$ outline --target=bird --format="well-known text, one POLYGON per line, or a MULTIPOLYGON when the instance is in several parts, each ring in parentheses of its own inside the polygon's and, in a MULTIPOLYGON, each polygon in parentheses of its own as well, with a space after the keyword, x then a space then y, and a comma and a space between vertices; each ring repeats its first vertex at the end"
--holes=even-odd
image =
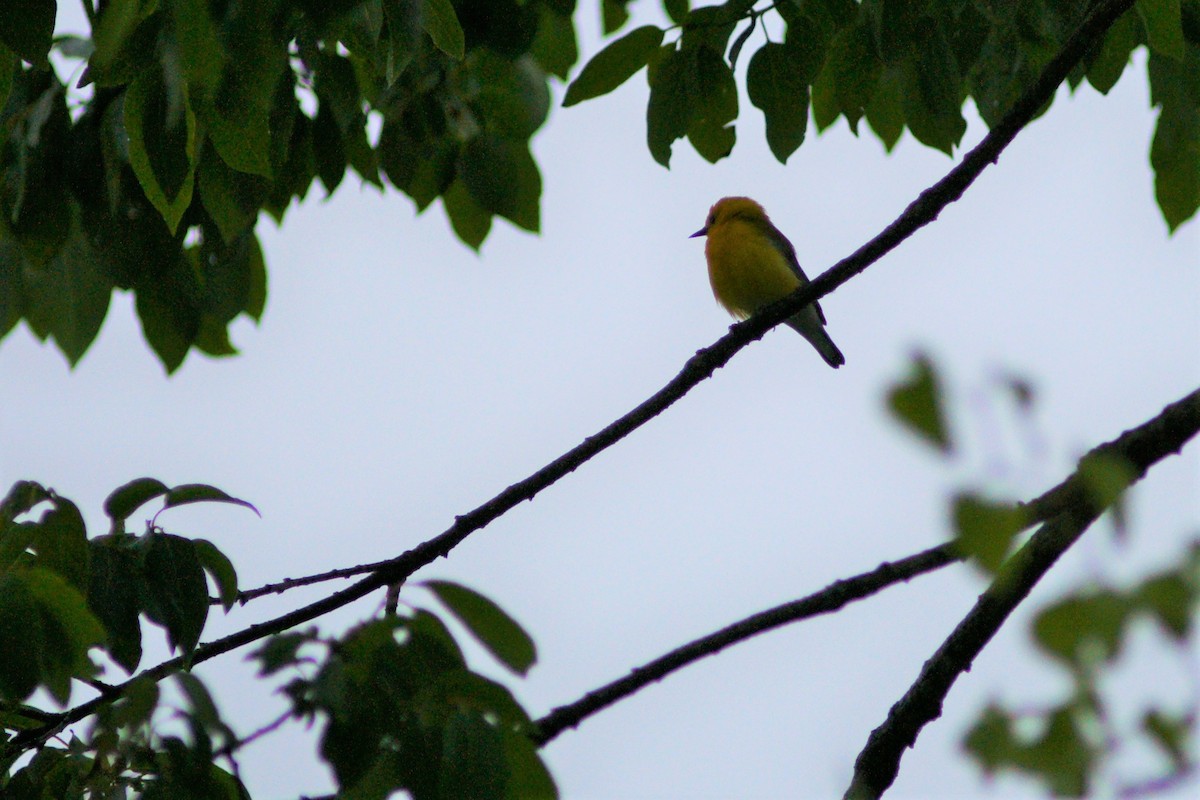
MULTIPOLYGON (((705 251, 710 282, 716 300, 736 318, 745 319, 761 308, 785 297, 809 282, 798 261, 792 243, 770 220, 761 204, 748 197, 724 197, 712 205, 704 226, 688 238, 707 237, 705 251)), ((825 330, 826 319, 818 303, 814 301, 785 321, 812 345, 830 367, 839 368, 846 359, 825 330)))

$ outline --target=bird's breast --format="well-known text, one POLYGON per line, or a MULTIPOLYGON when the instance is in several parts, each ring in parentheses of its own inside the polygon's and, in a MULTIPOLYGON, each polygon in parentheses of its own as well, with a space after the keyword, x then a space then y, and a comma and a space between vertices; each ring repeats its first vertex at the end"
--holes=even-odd
POLYGON ((772 244, 768 238, 749 225, 732 223, 708 232, 706 251, 710 281, 716 299, 735 316, 742 318, 748 317, 761 307, 784 297, 796 289, 801 282, 788 266, 785 258, 772 244))

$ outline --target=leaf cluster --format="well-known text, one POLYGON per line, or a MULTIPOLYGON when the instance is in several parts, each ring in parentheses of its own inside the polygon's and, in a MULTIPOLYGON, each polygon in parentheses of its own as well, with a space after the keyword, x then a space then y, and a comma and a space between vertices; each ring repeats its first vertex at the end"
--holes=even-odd
POLYGON ((279 0, 116 0, 101 4, 90 37, 51 38, 56 10, 55 0, 31 0, 0 11, 0 337, 23 319, 41 340, 51 338, 73 365, 83 356, 104 321, 113 289, 133 291, 144 336, 169 373, 195 348, 213 357, 234 354, 227 327, 239 315, 261 320, 268 282, 255 227, 262 210, 280 223, 292 202, 305 198, 315 179, 331 194, 349 171, 382 190, 385 178, 423 210, 439 196, 458 236, 478 249, 498 215, 531 232, 539 229, 541 176, 529 150, 529 139, 545 120, 549 106, 548 75, 564 76, 577 57, 570 0, 484 2, 469 0, 353 0, 290 3, 279 0), (53 47, 68 62, 85 58, 78 89, 62 83, 48 56, 53 47))
MULTIPOLYGON (((970 98, 989 127, 995 124, 1054 56, 1091 7, 1088 2, 990 2, 986 0, 782 0, 763 7, 751 0, 728 0, 722 4, 689 9, 687 3, 663 2, 673 27, 646 25, 622 34, 589 60, 567 89, 565 106, 610 92, 645 67, 648 75, 647 136, 650 155, 668 167, 674 142, 685 137, 702 157, 713 162, 730 154, 736 139, 734 124, 739 112, 735 73, 740 54, 759 29, 764 40, 748 61, 744 79, 748 100, 765 115, 767 146, 784 163, 804 141, 810 116, 820 131, 843 117, 855 134, 862 119, 890 151, 906 129, 921 143, 951 154, 967 129, 961 107, 970 98), (779 42, 768 33, 767 17, 786 32, 779 42)), ((1151 52, 1150 72, 1156 105, 1162 108, 1151 157, 1156 176, 1156 199, 1172 231, 1200 208, 1200 99, 1195 76, 1200 74, 1200 1, 1139 0, 1074 69, 1067 82, 1073 90, 1084 81, 1106 94, 1122 75, 1135 49, 1147 44, 1151 52)), ((606 34, 625 23, 624 4, 605 3, 606 34)))

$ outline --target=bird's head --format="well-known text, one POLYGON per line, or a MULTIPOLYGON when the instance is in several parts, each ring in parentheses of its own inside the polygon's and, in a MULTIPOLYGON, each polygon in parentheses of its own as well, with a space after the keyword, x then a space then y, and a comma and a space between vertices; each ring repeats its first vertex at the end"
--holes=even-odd
POLYGON ((753 223, 759 223, 770 222, 761 204, 747 197, 725 197, 716 202, 710 209, 704 227, 688 238, 693 238, 707 235, 714 226, 718 226, 737 219, 753 223))

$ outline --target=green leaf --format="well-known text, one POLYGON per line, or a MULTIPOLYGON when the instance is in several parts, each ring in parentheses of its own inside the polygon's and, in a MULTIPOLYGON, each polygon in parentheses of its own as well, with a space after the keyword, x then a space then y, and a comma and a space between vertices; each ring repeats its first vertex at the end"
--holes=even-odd
POLYGON ((463 148, 458 167, 459 176, 471 195, 479 205, 494 214, 505 217, 520 227, 532 232, 539 230, 541 182, 540 174, 525 142, 484 133, 473 140, 463 148))
POLYGON ((250 657, 258 660, 260 664, 259 677, 265 677, 274 674, 283 668, 296 665, 302 662, 299 652, 300 648, 316 639, 315 631, 307 632, 291 632, 279 634, 270 637, 256 650, 251 653, 250 657))
POLYGON ((1173 715, 1153 708, 1145 713, 1142 720, 1142 728, 1149 737, 1168 758, 1175 772, 1182 774, 1188 769, 1190 761, 1188 750, 1190 735, 1195 726, 1195 718, 1191 714, 1173 715))
POLYGON ((482 800, 500 800, 505 796, 506 768, 500 731, 478 714, 453 713, 443 728, 442 752, 438 780, 439 793, 447 797, 458 797, 482 800))
MULTIPOLYGON (((828 72, 836 110, 846 117, 852 131, 857 133, 857 124, 863 115, 865 108, 878 81, 881 65, 875 53, 870 31, 865 24, 857 24, 840 32, 830 44, 827 60, 818 81, 828 72)), ((814 113, 817 109, 818 87, 814 84, 814 113)))
POLYGON ((1198 598, 1186 579, 1178 573, 1164 573, 1147 579, 1133 594, 1133 601, 1137 607, 1150 613, 1168 635, 1180 642, 1186 642, 1191 632, 1193 608, 1198 598))
POLYGON ((195 285, 196 272, 186 254, 179 254, 172 262, 154 265, 166 273, 145 277, 136 287, 136 309, 147 341, 158 356, 169 375, 180 366, 199 331, 201 316, 199 287, 195 285))
POLYGON ((419 210, 423 210, 446 190, 455 177, 456 164, 459 154, 459 144, 445 130, 444 113, 439 103, 427 96, 410 102, 400 117, 385 120, 380 136, 378 148, 380 161, 386 175, 393 185, 411 197, 419 210))
POLYGON ((1184 64, 1152 54, 1149 67, 1153 103, 1162 106, 1151 147, 1150 160, 1155 173, 1155 195, 1163 216, 1172 232, 1194 215, 1200 206, 1200 96, 1200 83, 1195 74, 1200 67, 1200 48, 1192 47, 1184 64))
POLYGON ((876 87, 865 109, 865 116, 871 128, 879 138, 888 152, 892 151, 903 132, 905 124, 903 104, 903 73, 899 70, 888 66, 881 71, 879 83, 876 87))
POLYGON ((687 19, 690 8, 690 0, 662 0, 663 8, 669 18, 675 25, 683 25, 687 19))
POLYGON ((142 653, 141 627, 139 617, 141 606, 139 598, 143 591, 143 578, 136 558, 129 546, 130 536, 103 536, 89 542, 89 566, 88 605, 107 631, 107 651, 114 661, 131 674, 138 666, 142 653))
POLYGON ((1033 627, 1034 640, 1046 652, 1070 665, 1085 666, 1097 662, 1111 662, 1120 654, 1126 618, 1131 610, 1130 604, 1114 591, 1098 590, 1089 594, 1069 596, 1043 609, 1036 618, 1033 627))
POLYGON ((31 596, 39 606, 44 644, 39 653, 41 664, 41 681, 61 705, 69 700, 72 677, 89 676, 96 670, 88 657, 88 649, 105 641, 105 629, 88 608, 83 595, 56 573, 40 569, 31 569, 23 574, 31 596))
POLYGON ((197 556, 203 568, 213 580, 218 590, 218 596, 225 611, 229 611, 237 601, 239 592, 237 574, 234 566, 227 556, 212 543, 203 539, 193 539, 197 556))
POLYGON ((29 511, 40 503, 52 498, 50 492, 37 482, 22 480, 15 482, 0 503, 0 522, 12 522, 19 516, 29 511))
POLYGON ((186 85, 180 85, 180 95, 172 96, 169 88, 156 72, 146 72, 126 90, 124 101, 124 119, 129 138, 129 155, 130 163, 147 197, 164 218, 170 231, 175 232, 191 200, 196 159, 196 120, 188 102, 186 85))
POLYGON ((109 264, 93 246, 82 227, 78 208, 73 201, 64 204, 70 215, 69 235, 44 269, 28 271, 25 276, 26 316, 37 330, 52 337, 72 366, 77 364, 96 337, 107 314, 113 286, 109 273, 109 264))
POLYGON ((1103 94, 1107 94, 1123 73, 1131 58, 1132 51, 1141 43, 1141 27, 1137 18, 1133 12, 1126 12, 1108 30, 1095 56, 1088 65, 1086 75, 1090 84, 1103 94))
POLYGON ((313 149, 316 159, 317 174, 325 188, 327 196, 332 194, 343 179, 347 162, 345 146, 342 133, 334 116, 327 103, 321 103, 316 117, 313 122, 313 149))
POLYGON ((1102 511, 1117 503, 1127 488, 1137 477, 1137 471, 1130 462, 1118 455, 1106 452, 1101 452, 1082 458, 1076 470, 1080 487, 1086 494, 1094 508, 1102 511))
POLYGON ((442 193, 442 201, 444 209, 455 233, 466 244, 477 252, 490 231, 493 214, 475 201, 461 180, 456 180, 442 193))
POLYGON ((525 675, 536 660, 536 649, 532 640, 520 625, 490 600, 482 595, 460 584, 446 581, 428 581, 424 583, 470 631, 483 646, 508 668, 520 675, 525 675))
POLYGON ((804 65, 798 50, 787 45, 768 42, 754 54, 748 67, 746 78, 747 91, 752 104, 763 111, 766 123, 766 138, 772 153, 780 163, 786 163, 788 158, 803 142, 807 126, 809 101, 809 76, 803 72, 804 65))
POLYGON ((10 702, 21 702, 33 693, 41 678, 40 655, 46 645, 42 635, 40 614, 33 594, 29 588, 24 574, 0 574, 0 651, 6 655, 0 659, 0 699, 10 702))
POLYGON ((104 501, 104 510, 113 522, 112 529, 114 533, 124 532, 125 528, 124 523, 138 508, 155 498, 166 494, 170 490, 166 485, 154 478, 142 477, 131 481, 114 490, 104 501))
POLYGON ((80 591, 86 590, 88 578, 88 547, 86 529, 82 515, 73 502, 57 495, 52 501, 54 507, 44 513, 37 526, 37 531, 32 544, 37 554, 36 566, 54 572, 80 591))
POLYGON ((539 19, 538 30, 529 52, 546 71, 564 81, 567 80, 570 70, 578 60, 578 47, 575 27, 570 13, 561 14, 544 4, 538 7, 539 19))
POLYGON ((219 502, 237 505, 250 509, 261 518, 261 513, 249 502, 229 495, 224 491, 212 486, 203 484, 186 484, 173 487, 168 491, 164 505, 164 509, 198 502, 219 502))
POLYGON ((141 0, 110 0, 103 7, 96 25, 94 37, 95 49, 90 61, 90 66, 94 69, 102 71, 114 64, 127 39, 133 32, 141 18, 141 0))
POLYGON ((14 54, 0 41, 0 113, 5 107, 11 90, 14 74, 19 67, 14 54))
POLYGON ((656 26, 646 25, 636 29, 609 44, 592 58, 568 87, 563 103, 565 107, 611 92, 643 68, 660 46, 665 32, 656 26))
POLYGON ((182 72, 189 85, 205 92, 214 89, 220 80, 227 57, 218 39, 216 27, 210 13, 210 3, 205 0, 171 0, 169 5, 173 22, 171 29, 182 72))
POLYGON ((888 406, 894 417, 905 427, 939 449, 944 454, 949 454, 953 448, 945 420, 940 383, 931 360, 923 354, 917 353, 912 362, 912 375, 906 380, 895 384, 887 393, 888 406))
POLYGON ((1181 8, 1181 0, 1137 0, 1135 8, 1144 26, 1149 46, 1156 53, 1178 60, 1183 60, 1186 46, 1183 32, 1181 8))
POLYGON ((525 56, 513 61, 494 54, 487 50, 472 53, 470 74, 480 85, 476 102, 490 130, 503 136, 527 139, 540 128, 546 119, 550 105, 550 96, 545 74, 531 56, 525 56))
POLYGON ((736 119, 738 112, 737 88, 731 68, 720 56, 707 47, 700 47, 695 53, 694 84, 695 88, 695 113, 687 131, 688 138, 699 154, 711 163, 728 156, 736 141, 735 130, 731 123, 736 119))
POLYGON ((611 34, 623 26, 628 19, 629 15, 627 8, 629 0, 602 0, 601 6, 602 10, 602 28, 604 36, 611 34))
POLYGON ((1011 551, 1013 539, 1028 525, 1024 512, 1010 504, 992 502, 973 495, 959 493, 953 500, 951 506, 956 550, 969 558, 987 571, 994 574, 1011 551))
POLYGON ((696 100, 694 89, 695 50, 682 51, 668 48, 667 54, 650 72, 650 96, 647 108, 647 131, 648 147, 653 158, 664 167, 669 167, 673 142, 686 134, 696 113, 696 100))
POLYGON ((142 550, 142 571, 146 595, 143 599, 143 606, 150 619, 166 628, 170 647, 181 651, 185 658, 189 658, 197 645, 208 614, 209 600, 206 578, 193 541, 173 534, 153 533, 143 537, 139 544, 142 550))
POLYGON ((454 59, 461 60, 465 52, 465 39, 463 30, 450 0, 424 0, 421 18, 421 26, 428 33, 436 47, 454 59))
POLYGON ((918 42, 913 59, 907 62, 904 73, 905 89, 900 95, 909 129, 920 142, 950 155, 961 140, 967 126, 961 112, 962 90, 960 77, 951 48, 933 20, 925 19, 917 35, 918 42))
POLYGON ((503 732, 504 754, 509 773, 505 796, 509 800, 557 800, 558 791, 552 776, 541 759, 533 742, 525 733, 506 730, 503 732))
POLYGON ((16 54, 36 67, 43 68, 47 65, 46 57, 51 45, 57 9, 56 0, 6 0, 0 7, 0 40, 16 54))

